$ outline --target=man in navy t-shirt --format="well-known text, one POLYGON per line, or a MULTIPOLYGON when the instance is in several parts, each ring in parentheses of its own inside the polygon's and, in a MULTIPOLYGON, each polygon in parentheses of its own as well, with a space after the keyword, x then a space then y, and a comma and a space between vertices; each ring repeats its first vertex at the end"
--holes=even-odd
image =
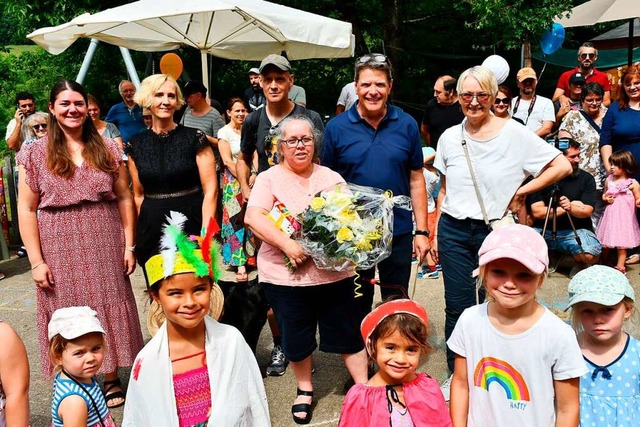
MULTIPOLYGON (((411 271, 411 259, 413 249, 420 260, 425 257, 430 245, 427 230, 427 200, 425 183, 422 171, 423 161, 419 128, 415 120, 400 109, 387 103, 392 86, 391 66, 387 57, 381 54, 368 54, 357 60, 355 67, 355 87, 358 100, 349 110, 331 120, 325 129, 321 162, 339 173, 347 182, 392 191, 393 195, 405 195, 411 198, 415 220, 415 240, 412 232, 414 228, 411 211, 394 208, 392 255, 378 264, 383 300, 392 295, 407 296, 408 284, 411 271)), ((373 287, 369 284, 374 274, 374 268, 360 273, 363 281, 363 308, 366 313, 370 310, 373 297, 373 287)))

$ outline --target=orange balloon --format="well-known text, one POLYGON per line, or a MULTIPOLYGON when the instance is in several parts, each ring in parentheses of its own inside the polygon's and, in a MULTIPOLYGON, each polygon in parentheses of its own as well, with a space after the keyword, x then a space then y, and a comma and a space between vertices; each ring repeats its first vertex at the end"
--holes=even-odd
POLYGON ((182 73, 183 69, 183 64, 181 58, 177 54, 173 53, 166 53, 160 60, 160 69, 163 74, 167 74, 172 76, 176 81, 182 73))

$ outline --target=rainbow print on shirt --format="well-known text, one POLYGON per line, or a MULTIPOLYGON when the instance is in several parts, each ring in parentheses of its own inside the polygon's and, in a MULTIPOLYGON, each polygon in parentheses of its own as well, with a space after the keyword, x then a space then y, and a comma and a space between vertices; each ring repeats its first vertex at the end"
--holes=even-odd
POLYGON ((507 399, 519 401, 530 401, 530 395, 528 387, 521 374, 515 368, 505 361, 491 357, 484 357, 477 363, 474 373, 474 385, 488 391, 492 383, 497 383, 506 393, 507 399))

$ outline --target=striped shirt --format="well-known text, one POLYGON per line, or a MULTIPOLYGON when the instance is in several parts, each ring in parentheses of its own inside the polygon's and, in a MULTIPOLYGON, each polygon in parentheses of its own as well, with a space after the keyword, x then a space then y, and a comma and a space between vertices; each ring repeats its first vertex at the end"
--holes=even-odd
POLYGON ((62 401, 68 396, 77 395, 81 397, 85 400, 88 411, 87 427, 100 425, 100 419, 88 395, 89 393, 95 402, 101 417, 104 421, 108 417, 109 413, 106 403, 99 384, 93 378, 91 384, 82 384, 88 393, 81 389, 76 383, 69 379, 63 378, 58 373, 54 380, 54 386, 51 411, 52 423, 53 427, 63 427, 63 421, 57 412, 62 401))

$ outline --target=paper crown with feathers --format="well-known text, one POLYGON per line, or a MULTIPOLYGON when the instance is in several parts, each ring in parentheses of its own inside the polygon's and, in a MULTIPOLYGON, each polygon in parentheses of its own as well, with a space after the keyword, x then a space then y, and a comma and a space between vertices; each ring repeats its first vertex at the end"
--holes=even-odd
POLYGON ((218 244, 213 237, 220 229, 215 219, 211 218, 203 236, 187 236, 183 231, 187 219, 185 215, 179 212, 171 211, 167 217, 167 222, 163 227, 163 233, 160 243, 160 254, 152 256, 145 264, 145 268, 149 287, 173 275, 184 273, 193 273, 198 277, 208 276, 216 283, 220 277, 221 273, 219 265, 220 252, 218 244))

